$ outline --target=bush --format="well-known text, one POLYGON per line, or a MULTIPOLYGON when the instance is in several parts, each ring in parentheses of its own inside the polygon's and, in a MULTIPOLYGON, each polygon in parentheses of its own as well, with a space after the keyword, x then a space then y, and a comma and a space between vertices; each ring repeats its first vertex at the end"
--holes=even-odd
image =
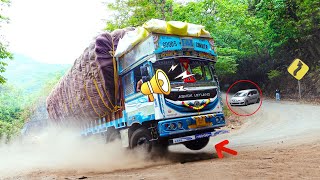
POLYGON ((24 123, 19 122, 15 122, 11 123, 5 122, 1 120, 0 121, 0 140, 3 140, 3 138, 5 142, 7 142, 14 137, 20 133, 20 130, 23 124, 24 123))
POLYGON ((281 76, 281 72, 277 70, 272 70, 268 73, 266 74, 268 74, 268 78, 271 80, 272 80, 281 76))

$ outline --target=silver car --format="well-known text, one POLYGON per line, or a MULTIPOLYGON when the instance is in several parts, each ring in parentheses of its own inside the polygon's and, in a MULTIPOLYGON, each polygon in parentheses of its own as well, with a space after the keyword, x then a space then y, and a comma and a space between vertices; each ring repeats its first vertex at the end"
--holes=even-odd
POLYGON ((243 90, 239 91, 235 94, 232 97, 229 102, 231 106, 238 105, 244 105, 246 106, 253 103, 259 103, 260 101, 260 95, 257 89, 249 89, 247 90, 243 90))

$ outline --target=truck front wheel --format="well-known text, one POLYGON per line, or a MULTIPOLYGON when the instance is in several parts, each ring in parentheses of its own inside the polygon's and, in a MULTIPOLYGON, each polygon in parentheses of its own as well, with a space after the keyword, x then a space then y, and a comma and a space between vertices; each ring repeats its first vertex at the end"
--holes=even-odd
POLYGON ((146 128, 142 127, 133 132, 130 138, 130 148, 134 149, 135 148, 140 148, 146 150, 148 152, 150 152, 152 148, 152 142, 150 141, 152 138, 150 133, 146 128))
POLYGON ((203 138, 196 140, 189 141, 184 143, 184 144, 188 149, 193 150, 199 150, 203 148, 207 145, 209 141, 209 137, 207 138, 203 138))

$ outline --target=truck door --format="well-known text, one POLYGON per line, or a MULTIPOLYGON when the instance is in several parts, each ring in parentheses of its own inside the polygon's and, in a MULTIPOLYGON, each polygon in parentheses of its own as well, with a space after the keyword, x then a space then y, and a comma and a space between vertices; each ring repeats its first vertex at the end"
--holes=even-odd
POLYGON ((140 123, 140 124, 145 121, 152 120, 153 120, 155 115, 154 104, 153 102, 149 102, 148 97, 149 96, 144 95, 141 93, 142 77, 140 69, 141 65, 136 67, 123 76, 124 91, 125 101, 125 107, 128 119, 127 118, 128 126, 129 126, 133 124, 134 123, 140 123))

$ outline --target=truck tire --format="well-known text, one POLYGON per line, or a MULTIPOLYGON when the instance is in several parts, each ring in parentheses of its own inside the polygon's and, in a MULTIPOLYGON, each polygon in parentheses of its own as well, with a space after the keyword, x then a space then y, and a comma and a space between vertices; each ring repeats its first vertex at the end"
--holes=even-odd
POLYGON ((142 127, 140 128, 135 130, 132 134, 130 138, 130 148, 132 149, 136 148, 140 148, 146 150, 147 152, 151 152, 152 146, 152 142, 150 141, 152 138, 150 133, 146 128, 142 127))
POLYGON ((189 149, 192 150, 199 150, 203 148, 207 145, 209 141, 209 137, 207 138, 203 138, 196 140, 189 141, 183 144, 189 149))

